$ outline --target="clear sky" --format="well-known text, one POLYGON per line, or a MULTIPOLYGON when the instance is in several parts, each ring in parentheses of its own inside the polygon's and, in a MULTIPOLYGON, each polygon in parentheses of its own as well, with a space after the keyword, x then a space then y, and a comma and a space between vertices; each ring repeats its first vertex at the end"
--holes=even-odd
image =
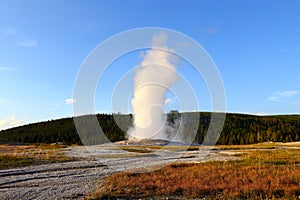
MULTIPOLYGON (((244 1, 231 0, 217 1, 176 1, 172 0, 158 1, 139 0, 131 1, 116 0, 106 1, 37 0, 0 0, 0 129, 27 123, 70 116, 73 114, 72 105, 73 86, 80 66, 91 50, 104 40, 113 35, 132 28, 149 27, 160 27, 172 29, 183 33, 191 37, 203 46, 215 62, 222 76, 226 93, 226 112, 232 112, 256 114, 300 114, 300 1, 267 0, 261 1, 252 0, 244 1)), ((141 61, 138 53, 133 53, 116 61, 107 77, 100 81, 99 88, 103 87, 108 94, 112 91, 115 82, 122 74, 117 65, 123 66, 127 71, 141 61), (107 78, 113 75, 116 78, 107 78)), ((96 95, 96 111, 103 112, 111 112, 109 98, 103 93, 96 95)), ((210 110, 209 96, 197 94, 200 101, 200 110, 210 110)), ((187 68, 181 68, 182 73, 193 73, 187 68)), ((190 74, 191 84, 196 84, 197 80, 190 74)))

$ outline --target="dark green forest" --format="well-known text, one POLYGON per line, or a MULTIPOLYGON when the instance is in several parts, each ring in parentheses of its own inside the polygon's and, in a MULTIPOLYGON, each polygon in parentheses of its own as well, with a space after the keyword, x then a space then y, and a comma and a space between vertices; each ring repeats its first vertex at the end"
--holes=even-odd
MULTIPOLYGON (((113 142, 125 139, 125 133, 132 123, 132 115, 113 114, 97 114, 96 116, 99 123, 97 126, 91 124, 90 119, 96 115, 89 115, 76 117, 78 128, 84 133, 79 136, 73 118, 66 118, 36 123, 0 131, 0 143, 50 143, 61 142, 65 144, 97 144, 106 142, 99 130, 99 125, 109 140, 113 142)), ((285 142, 300 141, 300 115, 257 116, 251 115, 227 113, 223 130, 216 144, 250 144, 269 141, 278 142, 285 142)), ((181 119, 184 115, 183 132, 183 140, 188 140, 192 137, 195 143, 202 144, 207 133, 211 119, 211 113, 207 112, 193 112, 181 114, 175 111, 168 114, 167 122, 171 126, 176 127, 176 120, 181 119), (197 134, 191 136, 192 130, 197 130, 197 134), (194 123, 196 119, 198 123, 194 123)))

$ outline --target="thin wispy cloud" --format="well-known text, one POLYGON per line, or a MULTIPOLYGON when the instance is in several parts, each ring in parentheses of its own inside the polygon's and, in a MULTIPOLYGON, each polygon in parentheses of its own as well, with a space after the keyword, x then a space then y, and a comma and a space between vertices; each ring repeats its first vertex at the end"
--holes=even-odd
POLYGON ((280 49, 280 52, 289 52, 289 49, 287 48, 284 48, 280 49))
POLYGON ((17 45, 23 47, 33 47, 37 45, 38 44, 37 40, 26 38, 17 42, 17 45))
POLYGON ((271 101, 279 101, 280 99, 280 97, 278 96, 271 96, 267 98, 271 101))
POLYGON ((300 93, 298 92, 300 91, 294 90, 289 90, 291 91, 277 92, 276 93, 276 94, 282 97, 289 97, 293 96, 300 93))
POLYGON ((15 43, 17 46, 24 47, 33 47, 37 45, 38 43, 38 41, 37 40, 30 37, 17 31, 18 30, 14 27, 8 27, 1 33, 6 37, 13 38, 15 39, 15 43))
POLYGON ((26 123, 26 119, 18 119, 14 116, 9 116, 3 119, 0 119, 0 130, 2 130, 8 128, 9 128, 23 124, 25 121, 26 123))
POLYGON ((264 116, 268 115, 268 113, 260 111, 256 111, 258 112, 235 112, 238 113, 250 115, 260 116, 264 116))
POLYGON ((207 36, 208 35, 211 35, 219 31, 219 29, 215 27, 211 27, 213 28, 208 28, 206 31, 207 36))
POLYGON ((300 102, 297 102, 293 104, 295 105, 295 106, 300 108, 300 102))
POLYGON ((60 105, 56 103, 54 104, 53 105, 54 108, 59 108, 60 106, 60 105))
POLYGON ((264 116, 268 114, 265 112, 257 112, 253 114, 259 116, 264 116))
POLYGON ((288 90, 286 91, 276 91, 272 96, 268 97, 269 100, 274 101, 279 101, 283 98, 289 98, 294 96, 300 93, 300 91, 296 90, 288 90))
POLYGON ((220 23, 218 23, 215 25, 210 27, 205 30, 206 35, 212 35, 220 31, 221 29, 220 23))
POLYGON ((65 100, 65 104, 70 105, 74 104, 77 100, 72 98, 69 98, 65 100))
POLYGON ((8 27, 2 30, 2 34, 3 36, 7 36, 14 35, 16 32, 16 28, 14 27, 8 27))
POLYGON ((19 69, 11 67, 0 66, 0 71, 18 71, 19 69))
POLYGON ((172 103, 173 100, 169 98, 165 99, 165 105, 167 105, 171 103, 172 103))
POLYGON ((7 105, 15 103, 14 101, 2 98, 0 98, 0 106, 3 105, 7 105))

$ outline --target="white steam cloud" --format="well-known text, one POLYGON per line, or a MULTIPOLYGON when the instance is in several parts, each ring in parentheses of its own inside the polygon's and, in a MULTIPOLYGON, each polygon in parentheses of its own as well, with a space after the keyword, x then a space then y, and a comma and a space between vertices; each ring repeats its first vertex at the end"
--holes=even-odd
POLYGON ((133 127, 128 130, 129 139, 135 138, 140 139, 148 138, 155 139, 166 139, 167 137, 165 132, 166 116, 164 113, 165 100, 165 95, 169 87, 178 80, 178 75, 176 71, 175 58, 171 50, 165 45, 166 39, 166 34, 162 32, 153 36, 152 44, 153 48, 147 51, 143 57, 143 60, 140 65, 135 74, 134 83, 134 96, 131 102, 134 119, 133 127))

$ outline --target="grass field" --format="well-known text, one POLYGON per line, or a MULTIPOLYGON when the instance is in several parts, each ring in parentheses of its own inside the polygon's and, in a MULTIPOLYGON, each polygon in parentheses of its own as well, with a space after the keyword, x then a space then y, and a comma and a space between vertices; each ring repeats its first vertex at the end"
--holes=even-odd
POLYGON ((90 199, 125 198, 172 198, 194 198, 217 199, 300 199, 300 143, 286 144, 263 143, 265 144, 234 146, 217 146, 216 149, 229 150, 234 152, 242 158, 240 160, 223 162, 214 162, 194 164, 192 163, 174 163, 159 170, 147 173, 135 173, 123 172, 112 175, 105 179, 102 186, 97 188, 90 199))
POLYGON ((44 164, 58 162, 64 162, 73 160, 73 158, 67 157, 62 149, 65 146, 57 145, 37 145, 39 146, 31 145, 0 145, 0 169, 5 169, 17 167, 22 167, 32 165, 44 164))

